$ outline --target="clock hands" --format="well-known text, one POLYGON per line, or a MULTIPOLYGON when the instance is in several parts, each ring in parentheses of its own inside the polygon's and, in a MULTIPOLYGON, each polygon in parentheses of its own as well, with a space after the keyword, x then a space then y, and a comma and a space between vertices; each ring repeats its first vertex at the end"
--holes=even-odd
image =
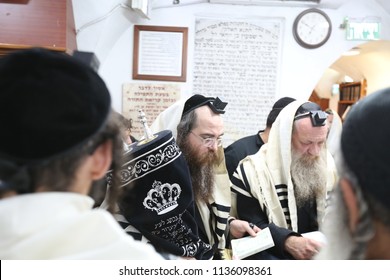
POLYGON ((301 22, 302 25, 304 25, 310 29, 309 32, 310 35, 316 26, 316 24, 315 24, 312 26, 308 24, 305 22, 301 22))

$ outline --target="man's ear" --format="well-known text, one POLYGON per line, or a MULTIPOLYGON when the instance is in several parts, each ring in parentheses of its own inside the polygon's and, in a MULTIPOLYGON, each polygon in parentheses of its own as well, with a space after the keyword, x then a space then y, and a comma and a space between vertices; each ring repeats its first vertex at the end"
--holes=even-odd
POLYGON ((91 179, 93 180, 97 180, 102 178, 106 173, 110 167, 112 162, 112 154, 113 144, 111 140, 107 140, 107 141, 101 144, 94 152, 91 156, 92 160, 91 179))
POLYGON ((349 228, 352 233, 355 232, 356 226, 358 222, 359 216, 359 207, 357 203, 357 200, 356 195, 350 181, 344 178, 343 177, 340 181, 340 186, 343 196, 344 202, 346 206, 349 218, 349 228))

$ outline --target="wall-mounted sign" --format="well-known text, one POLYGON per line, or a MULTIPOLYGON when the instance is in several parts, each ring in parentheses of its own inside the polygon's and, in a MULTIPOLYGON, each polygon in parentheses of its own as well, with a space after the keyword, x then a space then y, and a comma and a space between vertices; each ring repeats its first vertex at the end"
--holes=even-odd
MULTIPOLYGON (((156 83, 123 83, 122 102, 122 113, 127 119, 133 119, 131 133, 135 138, 140 139, 144 134, 144 130, 142 125, 139 120, 139 111, 140 109, 145 113, 149 127, 160 113, 180 99, 181 91, 180 84, 174 83, 154 84, 156 83)), ((155 134, 157 131, 153 131, 155 134)))
POLYGON ((346 35, 346 39, 349 40, 379 40, 380 38, 380 22, 357 22, 351 21, 349 20, 347 24, 346 35))

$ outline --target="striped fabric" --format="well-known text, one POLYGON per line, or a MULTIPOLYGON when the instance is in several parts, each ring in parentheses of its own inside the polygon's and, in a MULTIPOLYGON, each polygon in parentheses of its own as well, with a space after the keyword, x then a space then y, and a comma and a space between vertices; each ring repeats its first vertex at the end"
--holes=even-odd
MULTIPOLYGON (((207 206, 205 202, 196 201, 197 206, 203 223, 204 228, 211 245, 221 250, 225 249, 226 245, 226 240, 227 220, 229 216, 231 208, 231 183, 228 176, 224 159, 219 165, 215 167, 215 181, 216 185, 214 189, 214 192, 207 206)), ((219 153, 223 154, 223 150, 221 146, 219 153)))
MULTIPOLYGON (((300 101, 294 101, 284 108, 274 123, 270 134, 268 143, 264 144, 256 154, 247 157, 241 161, 232 178, 232 191, 248 197, 252 197, 258 200, 260 207, 264 210, 268 217, 269 222, 294 231, 298 231, 297 210, 294 192, 294 188, 290 173, 291 159, 291 139, 294 116, 297 108, 304 103, 300 101)), ((337 179, 337 174, 335 164, 333 158, 325 148, 323 155, 327 162, 328 167, 327 174, 327 183, 326 188, 328 193, 332 189, 337 179)), ((317 207, 318 223, 321 225, 325 210, 326 197, 317 197, 317 207)), ((237 209, 238 213, 241 209, 237 209)))

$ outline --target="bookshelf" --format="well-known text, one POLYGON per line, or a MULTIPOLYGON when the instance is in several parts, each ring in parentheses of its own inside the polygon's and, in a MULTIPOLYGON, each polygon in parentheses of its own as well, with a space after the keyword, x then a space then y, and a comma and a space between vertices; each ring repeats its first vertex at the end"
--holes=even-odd
POLYGON ((325 111, 328 107, 329 109, 329 99, 327 98, 321 98, 318 94, 316 90, 313 90, 311 96, 309 97, 309 101, 316 103, 320 106, 323 111, 325 111))
POLYGON ((367 83, 365 79, 360 82, 356 82, 342 83, 339 85, 340 91, 340 98, 338 104, 338 113, 340 117, 344 117, 343 116, 348 107, 352 106, 353 104, 366 95, 366 91, 367 83))

